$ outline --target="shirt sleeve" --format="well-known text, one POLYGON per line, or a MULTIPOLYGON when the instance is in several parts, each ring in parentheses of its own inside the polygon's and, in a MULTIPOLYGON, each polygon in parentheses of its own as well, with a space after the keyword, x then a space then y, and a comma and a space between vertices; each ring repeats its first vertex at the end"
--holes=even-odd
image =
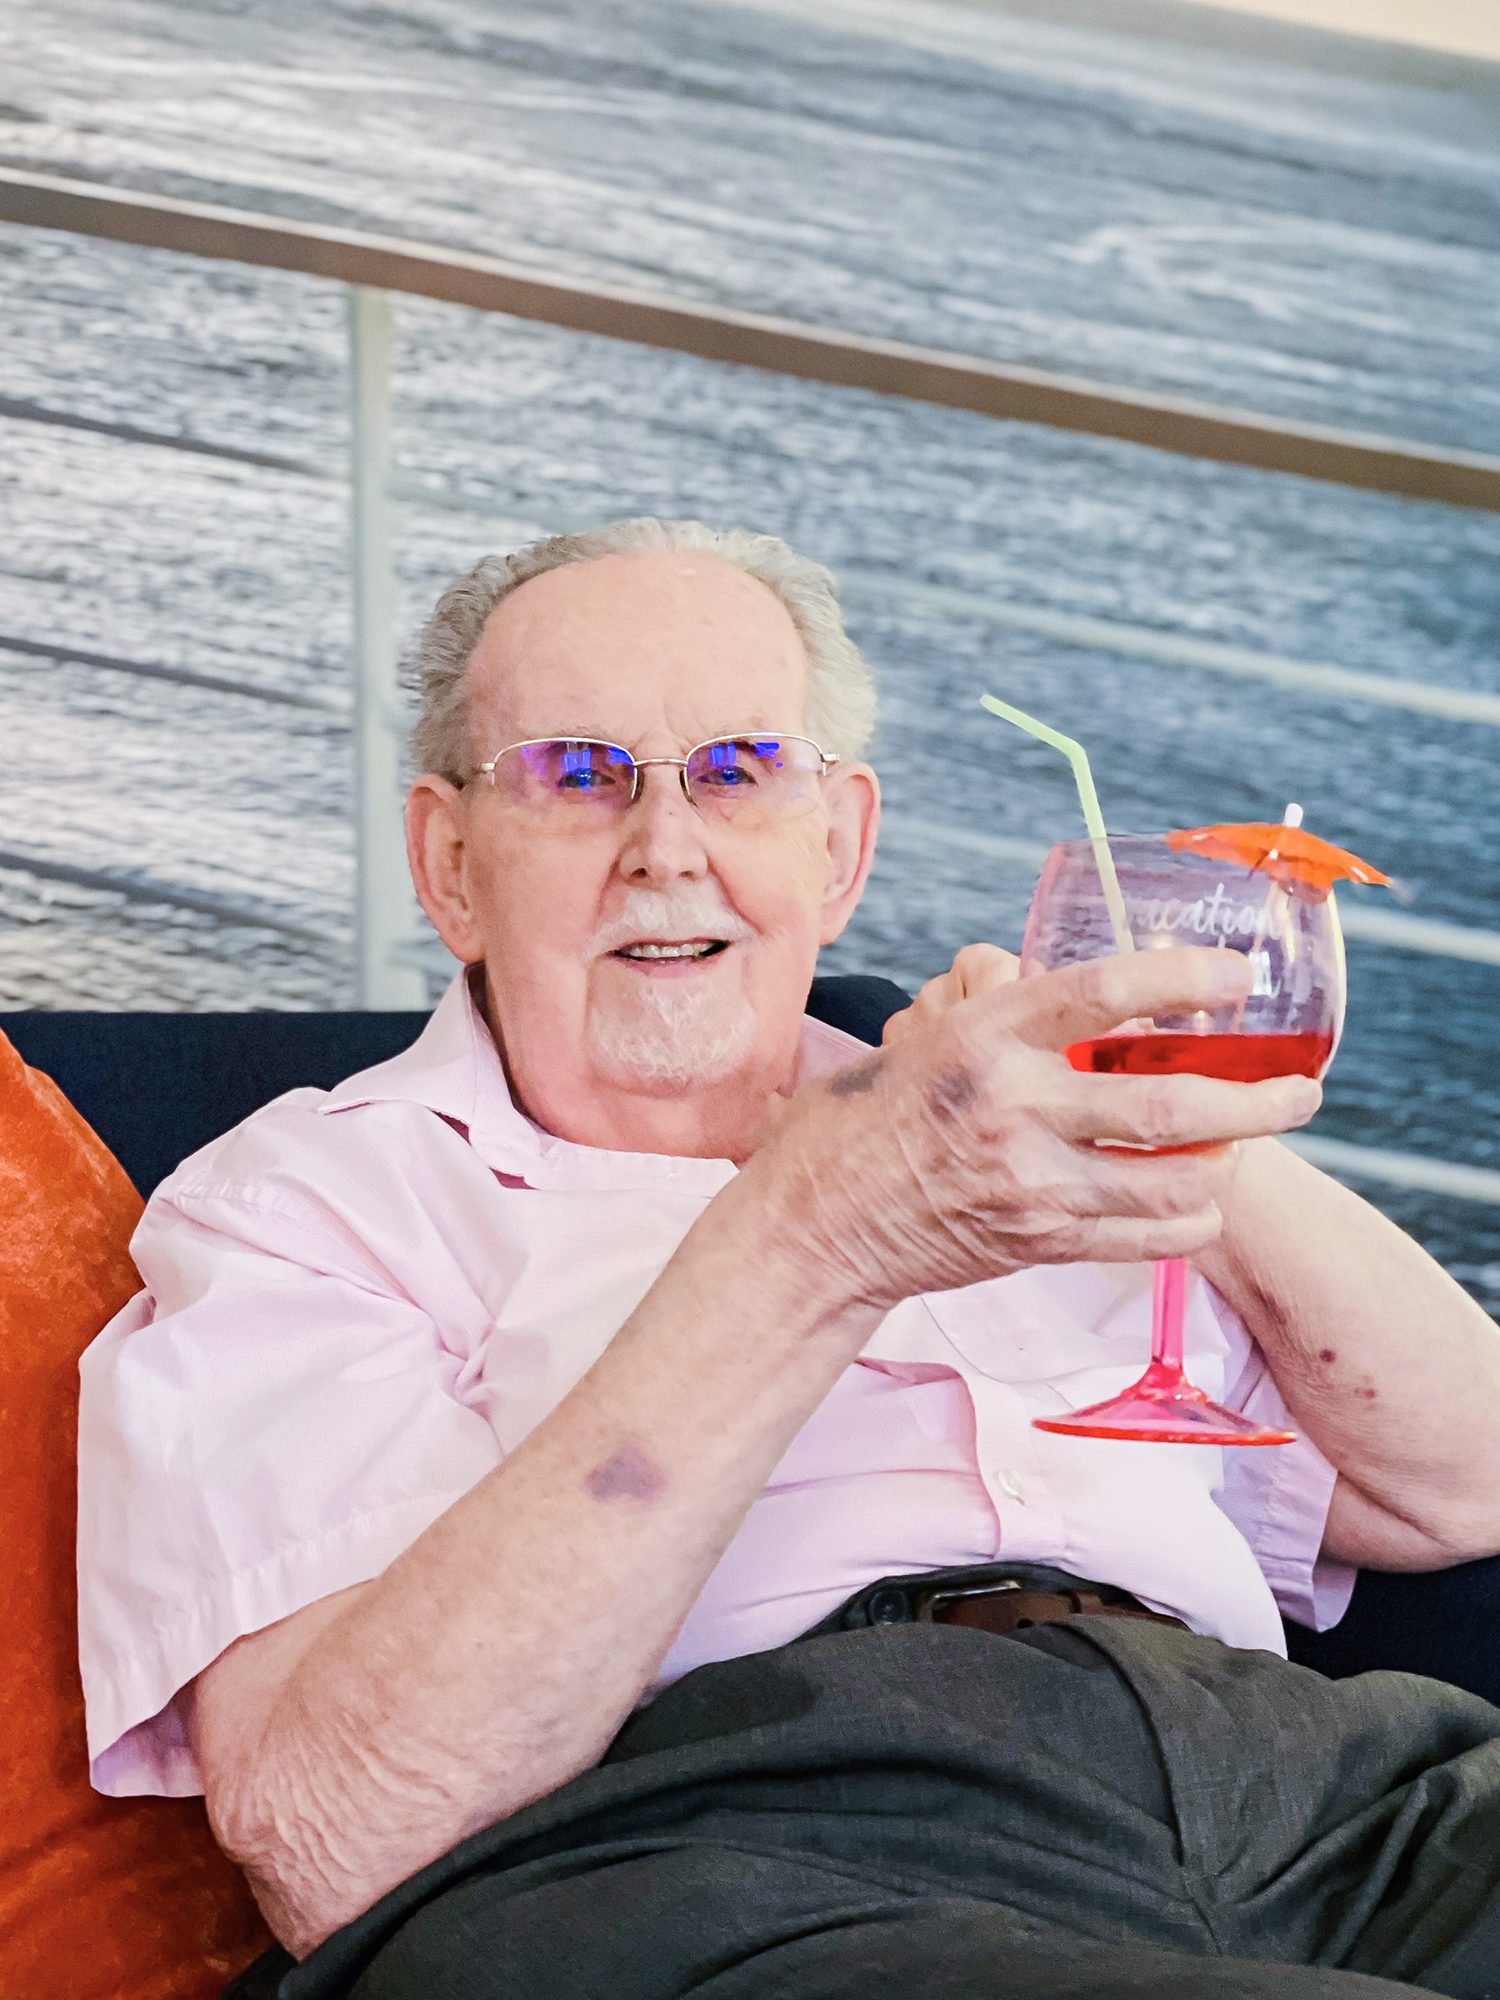
POLYGON ((109 1795, 195 1795, 203 1789, 176 1698, 231 1643, 328 1594, 376 1576, 503 1456, 489 1423, 464 1403, 465 1358, 335 1217, 284 1191, 198 1194, 168 1188, 151 1202, 131 1248, 146 1286, 87 1350, 81 1364, 78 1549, 81 1660, 92 1782, 109 1795))
MULTIPOLYGON (((1323 1555, 1322 1548, 1337 1471, 1312 1440, 1300 1431, 1295 1444, 1264 1448, 1224 1449, 1225 1472, 1217 1503, 1246 1539, 1284 1617, 1321 1632, 1335 1626, 1346 1613, 1358 1574, 1356 1567, 1323 1555)), ((1263 1353, 1231 1306, 1206 1282, 1202 1294, 1228 1340, 1231 1365, 1225 1403, 1264 1424, 1298 1431, 1263 1353), (1231 1364, 1241 1358, 1238 1380, 1231 1364)))

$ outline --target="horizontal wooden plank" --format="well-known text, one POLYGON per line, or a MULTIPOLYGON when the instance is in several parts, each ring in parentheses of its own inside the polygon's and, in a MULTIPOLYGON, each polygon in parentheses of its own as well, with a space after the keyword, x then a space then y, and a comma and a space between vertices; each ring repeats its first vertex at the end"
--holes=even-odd
POLYGON ((940 351, 807 327, 774 317, 704 307, 645 294, 538 275, 509 263, 351 230, 335 230, 231 208, 182 201, 53 176, 0 170, 0 220, 210 258, 247 263, 427 298, 784 375, 1134 443, 1168 452, 1500 513, 1500 458, 1430 447, 1404 440, 1308 425, 940 351))

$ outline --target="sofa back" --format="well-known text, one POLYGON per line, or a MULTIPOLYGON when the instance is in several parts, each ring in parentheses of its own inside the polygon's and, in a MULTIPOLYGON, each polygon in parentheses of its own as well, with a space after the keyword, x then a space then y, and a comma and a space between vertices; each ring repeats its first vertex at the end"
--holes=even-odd
MULTIPOLYGON (((0 1027, 29 1065, 51 1077, 124 1168, 142 1196, 147 1196, 182 1160, 285 1091, 306 1085, 325 1089, 401 1051, 419 1035, 428 1017, 420 1012, 357 1012, 128 1013, 40 1012, 0 1013, 0 1027)), ((809 996, 808 1011, 876 1045, 885 1021, 909 996, 885 978, 850 974, 816 979, 809 996)))

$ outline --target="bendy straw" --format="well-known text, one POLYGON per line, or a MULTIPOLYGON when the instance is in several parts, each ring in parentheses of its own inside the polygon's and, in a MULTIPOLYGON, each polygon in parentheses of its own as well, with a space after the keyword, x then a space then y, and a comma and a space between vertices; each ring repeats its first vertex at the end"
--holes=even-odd
POLYGON ((1080 743, 994 696, 985 693, 979 698, 984 708, 1062 752, 1070 764, 1101 881, 1105 903, 1118 952, 1126 955, 1135 949, 1102 814, 1086 751, 1080 743))

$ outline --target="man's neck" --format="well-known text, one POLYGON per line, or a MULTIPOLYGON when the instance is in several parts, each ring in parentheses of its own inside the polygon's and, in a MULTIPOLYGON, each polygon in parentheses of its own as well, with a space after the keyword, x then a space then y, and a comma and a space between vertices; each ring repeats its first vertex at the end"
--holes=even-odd
POLYGON ((586 1074, 574 1081, 519 1075, 491 1017, 491 1007, 482 981, 470 988, 499 1056, 513 1101, 541 1129, 570 1143, 613 1151, 729 1160, 739 1165, 755 1151, 784 1108, 791 1091, 797 1051, 795 1045, 775 1075, 763 1073, 740 1074, 716 1084, 633 1089, 586 1074))
POLYGON ((604 1087, 577 1103, 553 1099, 544 1118, 523 1104, 529 1116, 559 1137, 578 1144, 618 1151, 668 1155, 673 1157, 727 1159, 741 1165, 759 1145, 785 1094, 769 1087, 753 1089, 738 1083, 671 1095, 626 1092, 604 1087))

